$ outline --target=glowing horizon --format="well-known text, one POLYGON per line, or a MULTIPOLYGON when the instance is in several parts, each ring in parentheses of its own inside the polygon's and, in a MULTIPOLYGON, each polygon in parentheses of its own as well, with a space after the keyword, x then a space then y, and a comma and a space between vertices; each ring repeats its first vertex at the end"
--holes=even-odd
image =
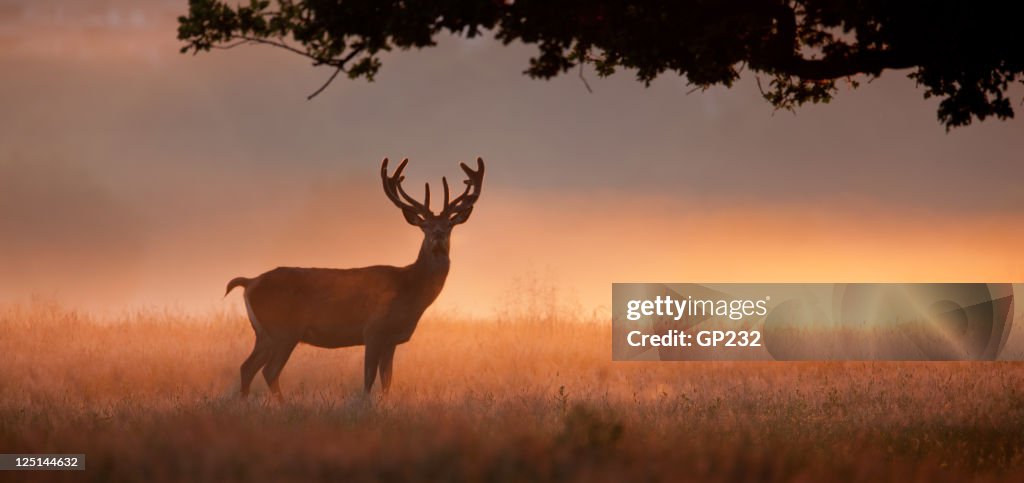
POLYGON ((911 82, 895 71, 859 91, 844 92, 829 106, 808 106, 795 115, 771 112, 748 77, 733 87, 689 96, 683 80, 663 80, 646 90, 627 75, 589 80, 596 92, 589 95, 574 75, 544 83, 523 78, 526 51, 477 40, 448 39, 434 50, 389 53, 377 82, 338 82, 311 103, 303 98, 329 74, 274 49, 249 48, 195 57, 177 54, 174 18, 183 9, 177 2, 145 2, 83 2, 69 8, 53 2, 14 2, 0 13, 0 64, 7 75, 0 97, 11 114, 0 121, 0 304, 40 294, 85 307, 176 304, 198 309, 238 306, 221 300, 224 283, 234 275, 252 276, 280 265, 339 267, 410 263, 418 249, 419 235, 383 197, 375 174, 381 157, 410 157, 409 184, 458 177, 457 162, 481 154, 488 162, 488 180, 473 219, 453 234, 452 271, 436 310, 457 309, 485 315, 521 289, 518 280, 534 278, 557 289, 561 303, 599 311, 609 303, 612 282, 641 281, 692 282, 1024 281, 1024 235, 1020 121, 988 122, 946 134, 934 121, 933 102, 920 100, 911 82))

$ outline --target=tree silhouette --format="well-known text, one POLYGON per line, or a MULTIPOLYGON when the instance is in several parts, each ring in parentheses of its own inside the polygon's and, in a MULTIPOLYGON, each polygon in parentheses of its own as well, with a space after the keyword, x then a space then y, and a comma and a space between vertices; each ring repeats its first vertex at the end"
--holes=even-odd
POLYGON ((667 71, 684 77, 697 89, 733 84, 745 68, 756 73, 763 96, 777 108, 791 109, 808 102, 829 102, 842 80, 854 87, 881 74, 885 69, 910 69, 909 76, 924 88, 924 97, 941 97, 937 118, 949 129, 993 116, 1003 120, 1015 114, 1007 91, 1024 69, 1024 32, 1018 7, 991 1, 915 0, 679 0, 675 1, 539 0, 256 0, 235 6, 219 0, 190 0, 188 16, 179 17, 179 39, 186 42, 181 52, 198 52, 253 43, 283 48, 335 69, 326 83, 309 97, 317 95, 339 74, 372 80, 381 67, 380 52, 434 46, 438 34, 449 33, 471 38, 491 32, 502 43, 520 42, 538 47, 525 73, 534 78, 548 79, 589 63, 603 77, 622 69, 631 70, 645 85, 667 71))

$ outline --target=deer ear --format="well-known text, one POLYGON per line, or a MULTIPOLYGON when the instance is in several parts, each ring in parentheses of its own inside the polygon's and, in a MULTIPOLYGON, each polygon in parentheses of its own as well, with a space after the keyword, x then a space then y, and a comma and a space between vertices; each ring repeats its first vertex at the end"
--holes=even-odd
POLYGON ((473 207, 457 212, 450 220, 451 224, 455 225, 457 224, 461 224, 467 221, 471 213, 472 213, 473 207))

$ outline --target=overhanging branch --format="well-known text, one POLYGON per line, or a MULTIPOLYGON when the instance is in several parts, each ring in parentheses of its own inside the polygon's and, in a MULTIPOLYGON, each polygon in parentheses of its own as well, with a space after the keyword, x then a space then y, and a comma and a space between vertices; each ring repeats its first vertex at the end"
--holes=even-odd
POLYGON ((313 99, 325 90, 337 77, 340 73, 346 72, 345 65, 366 49, 363 46, 355 47, 345 56, 339 59, 319 57, 309 52, 292 46, 282 41, 277 41, 259 37, 241 35, 237 35, 232 38, 239 40, 237 42, 218 47, 218 48, 229 49, 245 43, 257 43, 283 49, 310 59, 314 61, 315 65, 329 65, 335 67, 335 71, 330 76, 322 85, 309 95, 307 96, 307 100, 313 99))
POLYGON ((891 51, 866 51, 856 54, 839 57, 827 57, 820 59, 807 59, 796 56, 779 63, 777 67, 780 72, 798 77, 803 80, 830 80, 860 74, 876 75, 887 69, 899 69, 915 67, 917 63, 907 57, 891 51))

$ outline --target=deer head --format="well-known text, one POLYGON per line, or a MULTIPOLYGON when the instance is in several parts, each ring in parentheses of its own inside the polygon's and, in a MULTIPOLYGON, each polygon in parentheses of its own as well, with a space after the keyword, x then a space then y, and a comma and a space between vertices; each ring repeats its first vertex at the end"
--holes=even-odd
POLYGON ((426 182, 424 198, 422 203, 407 194, 400 184, 404 179, 402 172, 409 161, 404 158, 392 176, 388 174, 388 158, 383 159, 381 171, 384 192, 393 203, 400 208, 407 222, 420 228, 424 234, 424 240, 421 250, 420 256, 430 255, 446 259, 449 253, 450 237, 453 226, 467 221, 480 194, 484 172, 484 163, 478 156, 476 171, 463 163, 459 163, 468 178, 464 181, 466 187, 462 194, 451 201, 449 187, 446 178, 442 178, 444 201, 441 211, 435 215, 430 208, 430 185, 426 182))

